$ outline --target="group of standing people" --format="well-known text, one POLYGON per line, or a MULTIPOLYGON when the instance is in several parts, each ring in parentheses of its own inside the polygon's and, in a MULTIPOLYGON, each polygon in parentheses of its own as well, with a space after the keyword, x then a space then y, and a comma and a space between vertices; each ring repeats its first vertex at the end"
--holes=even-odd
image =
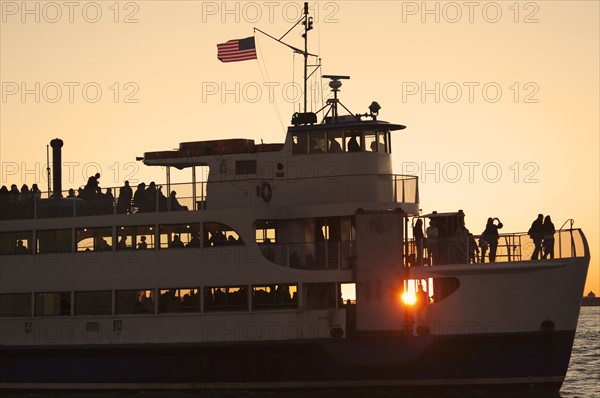
MULTIPOLYGON (((489 217, 484 230, 480 235, 478 244, 473 235, 465 226, 464 219, 460 220, 458 225, 450 236, 444 223, 438 226, 435 219, 431 219, 424 234, 423 227, 423 220, 419 217, 413 227, 413 236, 416 248, 416 264, 420 265, 424 263, 423 258, 424 249, 426 246, 429 265, 445 263, 455 263, 455 259, 460 263, 466 262, 468 256, 468 262, 473 263, 479 262, 479 257, 484 264, 487 255, 490 263, 496 262, 497 251, 499 239, 499 230, 503 228, 502 222, 497 218, 489 217), (453 243, 461 258, 447 258, 449 250, 444 250, 453 243), (481 248, 481 258, 479 256, 481 248)), ((555 228, 550 216, 539 215, 533 223, 528 233, 534 243, 534 251, 530 260, 550 259, 554 259, 554 240, 555 228)))
POLYGON ((536 260, 545 259, 549 256, 552 260, 554 257, 554 247, 555 239, 554 241, 555 227, 551 220, 550 216, 548 215, 544 218, 543 214, 538 214, 537 219, 532 224, 528 232, 528 234, 534 242, 534 251, 530 260, 536 260))

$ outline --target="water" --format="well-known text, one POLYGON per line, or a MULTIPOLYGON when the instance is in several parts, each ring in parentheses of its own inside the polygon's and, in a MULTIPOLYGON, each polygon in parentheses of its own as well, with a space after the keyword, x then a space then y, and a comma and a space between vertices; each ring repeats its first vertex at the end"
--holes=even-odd
POLYGON ((569 368, 563 385, 560 392, 560 398, 600 398, 600 307, 582 307, 579 319, 574 345, 569 368))
MULTIPOLYGON (((569 368, 566 378, 559 395, 551 395, 552 398, 600 398, 600 307, 582 307, 569 368)), ((442 395, 402 394, 392 391, 376 391, 370 390, 348 391, 325 390, 319 391, 253 392, 229 392, 225 391, 215 392, 148 392, 144 391, 132 392, 89 392, 67 393, 30 393, 0 394, 1 398, 151 398, 305 398, 413 398, 438 398, 442 395)), ((472 393, 465 394, 458 393, 443 395, 446 398, 481 398, 482 394, 472 393)), ((494 398, 520 398, 510 393, 494 394, 494 398)), ((538 394, 527 394, 523 397, 538 397, 538 394)))

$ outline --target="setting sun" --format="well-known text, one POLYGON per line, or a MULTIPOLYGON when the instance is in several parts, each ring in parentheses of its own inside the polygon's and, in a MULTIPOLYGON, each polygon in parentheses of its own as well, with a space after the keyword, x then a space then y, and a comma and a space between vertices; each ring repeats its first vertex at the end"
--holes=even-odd
POLYGON ((415 292, 404 292, 403 294, 402 292, 401 298, 402 302, 406 305, 412 306, 413 305, 416 303, 417 299, 415 292))

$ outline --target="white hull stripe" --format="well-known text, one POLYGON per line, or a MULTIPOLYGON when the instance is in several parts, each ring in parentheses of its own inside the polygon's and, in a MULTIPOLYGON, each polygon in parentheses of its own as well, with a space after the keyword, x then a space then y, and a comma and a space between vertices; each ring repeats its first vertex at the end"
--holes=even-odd
POLYGON ((547 377, 485 378, 459 379, 424 379, 402 380, 374 380, 320 381, 286 382, 206 383, 0 383, 0 389, 23 389, 32 390, 36 389, 47 390, 87 390, 92 389, 97 390, 101 389, 108 390, 156 390, 160 389, 169 390, 216 389, 274 389, 287 388, 291 389, 302 388, 364 387, 423 386, 423 387, 446 386, 497 385, 526 384, 555 383, 563 383, 564 376, 550 376, 547 377))

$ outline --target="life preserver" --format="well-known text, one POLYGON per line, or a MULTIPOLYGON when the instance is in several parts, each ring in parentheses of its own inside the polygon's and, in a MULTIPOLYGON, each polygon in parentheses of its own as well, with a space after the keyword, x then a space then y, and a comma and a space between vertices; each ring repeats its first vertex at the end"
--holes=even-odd
POLYGON ((272 195, 272 188, 269 182, 265 181, 262 181, 258 187, 257 185, 257 194, 260 194, 260 196, 263 200, 265 203, 269 203, 271 201, 272 195))

